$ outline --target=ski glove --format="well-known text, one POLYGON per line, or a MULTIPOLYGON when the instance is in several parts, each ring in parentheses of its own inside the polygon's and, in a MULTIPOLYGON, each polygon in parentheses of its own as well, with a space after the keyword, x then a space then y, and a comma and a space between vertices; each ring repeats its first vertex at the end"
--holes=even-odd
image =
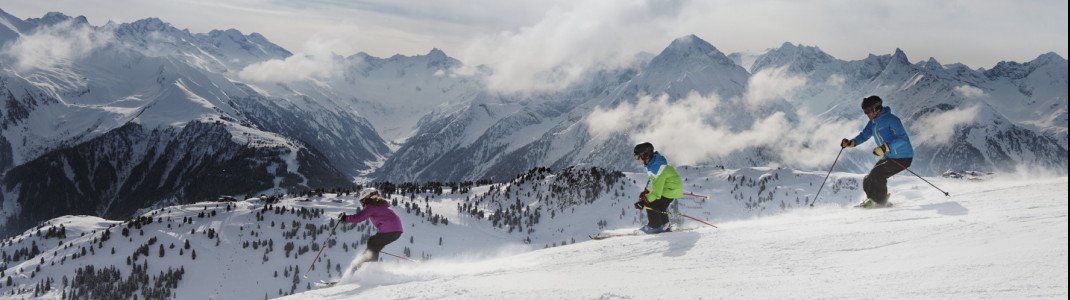
POLYGON ((855 143, 853 139, 850 139, 844 138, 841 142, 840 144, 841 148, 850 148, 855 147, 855 143))
POLYGON ((884 144, 880 146, 873 149, 873 153, 874 155, 883 157, 889 150, 888 144, 884 144))
POLYGON ((339 218, 341 221, 345 221, 346 217, 347 216, 345 212, 344 211, 340 213, 339 218))
POLYGON ((634 207, 637 209, 642 210, 645 206, 646 205, 645 201, 641 200, 634 203, 634 207))

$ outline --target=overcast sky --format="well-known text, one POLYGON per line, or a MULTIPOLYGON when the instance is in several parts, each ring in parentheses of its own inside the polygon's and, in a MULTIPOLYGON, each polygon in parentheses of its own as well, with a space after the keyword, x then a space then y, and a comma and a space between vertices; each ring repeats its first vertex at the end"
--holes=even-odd
POLYGON ((901 47, 913 62, 933 57, 943 63, 961 62, 973 67, 989 68, 1001 60, 1027 61, 1051 50, 1067 58, 1067 2, 1063 0, 984 1, 980 0, 947 1, 913 0, 868 1, 774 1, 667 1, 611 0, 581 1, 540 0, 509 1, 493 0, 450 0, 428 1, 394 0, 185 0, 152 1, 116 0, 3 0, 0 8, 20 18, 38 17, 53 10, 72 16, 85 15, 93 25, 104 25, 107 21, 128 22, 153 16, 196 33, 217 29, 235 28, 247 34, 255 31, 293 52, 304 52, 310 42, 331 45, 333 53, 349 55, 362 51, 378 56, 425 54, 434 46, 467 63, 501 64, 500 60, 536 60, 530 64, 586 66, 609 63, 640 51, 657 53, 675 38, 693 33, 727 53, 764 50, 788 42, 816 46, 838 58, 851 60, 864 58, 868 53, 888 54, 901 47))

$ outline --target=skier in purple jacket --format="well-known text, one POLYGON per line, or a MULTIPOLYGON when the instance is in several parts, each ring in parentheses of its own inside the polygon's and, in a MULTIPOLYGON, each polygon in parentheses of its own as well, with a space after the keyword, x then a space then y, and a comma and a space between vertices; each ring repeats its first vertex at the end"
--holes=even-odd
POLYGON ((388 201, 379 195, 378 191, 374 188, 365 188, 359 193, 360 202, 363 207, 361 211, 354 215, 347 215, 343 212, 339 218, 346 222, 356 224, 369 220, 377 228, 378 232, 369 239, 367 249, 361 256, 353 269, 354 272, 359 266, 365 262, 377 262, 379 258, 379 254, 386 245, 391 243, 399 238, 403 232, 403 226, 399 217, 392 209, 388 201))

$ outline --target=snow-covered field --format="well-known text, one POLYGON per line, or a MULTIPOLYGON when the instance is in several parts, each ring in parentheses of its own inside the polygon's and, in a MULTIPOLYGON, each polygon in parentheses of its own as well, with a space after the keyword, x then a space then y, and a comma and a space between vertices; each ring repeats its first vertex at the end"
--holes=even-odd
POLYGON ((819 205, 813 209, 796 209, 782 214, 717 224, 720 229, 704 228, 692 231, 648 236, 614 237, 486 260, 442 259, 420 264, 390 261, 365 269, 334 287, 296 294, 287 299, 619 299, 776 298, 1067 298, 1067 177, 1053 179, 972 181, 935 180, 954 195, 947 199, 919 181, 900 180, 890 189, 898 195, 893 208, 871 210, 853 209, 834 204, 819 205))
POLYGON ((695 230, 648 236, 627 236, 591 241, 588 234, 633 229, 646 221, 630 205, 645 181, 644 174, 581 170, 530 172, 510 182, 476 186, 453 193, 398 193, 391 196, 406 228, 402 238, 384 248, 385 252, 424 260, 420 264, 384 255, 381 263, 368 265, 349 277, 340 276, 375 231, 365 224, 340 226, 328 242, 334 218, 341 211, 352 213, 357 206, 352 194, 292 195, 266 207, 262 200, 186 204, 145 211, 137 220, 111 221, 85 215, 55 218, 18 236, 0 241, 0 298, 60 298, 74 294, 124 298, 168 295, 180 299, 259 299, 289 296, 299 299, 344 298, 368 299, 659 298, 1002 298, 1067 297, 1067 177, 1025 178, 996 174, 976 179, 926 178, 952 194, 949 199, 911 175, 899 174, 889 181, 895 207, 873 210, 849 208, 863 197, 859 185, 862 174, 833 173, 814 209, 806 206, 826 173, 770 168, 722 169, 715 167, 679 167, 686 191, 712 196, 707 202, 681 199, 679 211, 719 226, 715 229, 687 220, 679 226, 695 230), (340 279, 339 286, 315 290, 314 281, 340 279), (323 245, 327 248, 309 273, 307 269, 323 245), (181 278, 163 276, 181 269, 181 278), (103 274, 111 267, 118 275, 103 274), (92 265, 97 273, 85 272, 92 265))

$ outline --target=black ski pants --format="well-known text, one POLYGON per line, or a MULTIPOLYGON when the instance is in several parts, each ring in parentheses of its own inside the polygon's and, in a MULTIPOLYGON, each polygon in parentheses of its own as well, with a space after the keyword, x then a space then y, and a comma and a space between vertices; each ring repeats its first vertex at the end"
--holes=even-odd
POLYGON ((863 190, 865 191, 867 198, 872 199, 878 203, 883 204, 887 202, 887 179, 892 176, 902 171, 906 168, 910 166, 912 162, 912 158, 890 158, 884 157, 876 163, 869 173, 863 180, 863 190))
POLYGON ((647 204, 648 209, 646 210, 648 217, 648 227, 656 228, 666 224, 669 222, 669 216, 667 210, 674 199, 663 197, 647 204))
POLYGON ((388 232, 386 233, 378 233, 369 238, 367 250, 371 256, 367 259, 370 261, 378 261, 381 250, 387 245, 397 240, 401 236, 402 232, 388 232))

